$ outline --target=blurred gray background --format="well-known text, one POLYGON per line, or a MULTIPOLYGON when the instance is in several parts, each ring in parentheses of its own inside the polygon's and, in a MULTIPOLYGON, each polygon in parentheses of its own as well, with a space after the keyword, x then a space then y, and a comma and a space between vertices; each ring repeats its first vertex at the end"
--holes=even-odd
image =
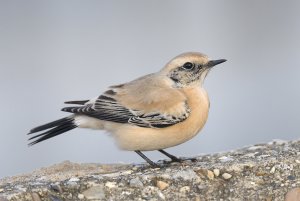
MULTIPOLYGON (((300 129, 300 38, 300 1, 259 0, 251 1, 230 0, 184 1, 175 0, 162 1, 158 0, 152 1, 129 0, 125 1, 80 1, 74 0, 30 1, 1 1, 0 3, 0 85, 1 96, 0 137, 0 178, 11 175, 29 172, 35 169, 68 160, 75 162, 116 163, 114 162, 137 163, 143 161, 136 153, 118 150, 106 132, 80 129, 73 131, 32 147, 27 147, 27 133, 31 128, 65 116, 61 110, 64 101, 69 100, 92 98, 102 93, 107 86, 129 81, 142 75, 157 71, 174 56, 187 51, 200 51, 215 59, 226 58, 227 62, 212 70, 206 80, 205 87, 209 92, 211 103, 209 119, 201 134, 184 144, 166 150, 178 156, 191 156, 203 153, 210 153, 236 149, 247 145, 279 139, 289 140, 299 139, 300 129)), ((154 160, 166 158, 159 153, 147 152, 147 156, 154 160)))

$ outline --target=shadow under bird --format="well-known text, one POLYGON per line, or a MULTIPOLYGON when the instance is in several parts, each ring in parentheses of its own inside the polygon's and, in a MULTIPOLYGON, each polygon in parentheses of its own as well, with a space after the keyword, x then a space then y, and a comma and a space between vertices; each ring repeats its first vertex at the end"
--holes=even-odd
POLYGON ((28 145, 33 145, 76 128, 84 128, 104 130, 108 131, 116 141, 119 147, 124 150, 134 151, 152 166, 157 168, 157 164, 152 161, 141 152, 157 150, 168 157, 173 161, 181 162, 181 160, 163 150, 163 149, 181 144, 193 138, 202 128, 207 120, 209 109, 209 99, 207 93, 203 87, 204 80, 208 73, 213 67, 226 61, 225 59, 215 60, 210 60, 206 55, 195 52, 188 52, 180 55, 171 60, 158 72, 147 75, 126 83, 109 87, 109 89, 99 96, 93 99, 88 100, 72 101, 64 102, 67 104, 72 104, 77 106, 66 107, 61 110, 72 114, 66 117, 37 127, 30 130, 29 134, 37 133, 28 140, 32 140, 28 145))

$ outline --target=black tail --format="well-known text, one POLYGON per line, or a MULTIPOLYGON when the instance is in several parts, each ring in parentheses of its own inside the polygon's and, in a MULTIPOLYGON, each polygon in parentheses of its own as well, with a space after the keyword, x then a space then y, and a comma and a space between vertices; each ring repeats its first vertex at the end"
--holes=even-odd
POLYGON ((56 136, 73 129, 77 127, 77 126, 74 122, 74 117, 72 116, 68 117, 67 117, 48 123, 32 129, 30 131, 28 134, 31 134, 36 133, 42 131, 46 131, 44 132, 36 135, 28 139, 30 140, 35 139, 35 140, 28 144, 30 146, 56 136))

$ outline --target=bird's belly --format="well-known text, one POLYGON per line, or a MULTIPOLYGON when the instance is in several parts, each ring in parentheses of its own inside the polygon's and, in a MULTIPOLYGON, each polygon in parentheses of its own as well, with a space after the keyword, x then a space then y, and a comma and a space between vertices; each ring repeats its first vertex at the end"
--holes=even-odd
POLYGON ((178 145, 187 141, 194 137, 203 127, 207 119, 209 107, 209 103, 205 90, 204 93, 196 94, 200 97, 192 99, 189 104, 191 111, 190 116, 184 121, 169 127, 163 128, 146 128, 129 125, 124 125, 114 130, 113 135, 116 140, 118 145, 121 149, 134 151, 132 150, 148 151, 162 149, 178 145))

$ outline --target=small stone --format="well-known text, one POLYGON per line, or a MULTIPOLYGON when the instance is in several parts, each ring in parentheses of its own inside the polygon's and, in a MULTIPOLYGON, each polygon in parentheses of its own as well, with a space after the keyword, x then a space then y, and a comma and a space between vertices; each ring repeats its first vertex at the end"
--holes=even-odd
POLYGON ((270 171, 271 174, 274 174, 276 170, 275 166, 273 166, 270 171))
POLYGON ((133 173, 133 171, 132 170, 128 170, 123 172, 122 171, 121 175, 129 175, 133 173))
POLYGON ((207 171, 207 178, 208 176, 209 180, 213 180, 214 178, 214 173, 212 171, 208 170, 207 171))
POLYGON ((225 156, 223 156, 218 159, 222 162, 228 162, 234 160, 232 158, 225 156))
POLYGON ((84 200, 84 195, 82 194, 78 194, 78 199, 82 200, 83 198, 84 200))
POLYGON ((169 185, 169 184, 163 181, 157 181, 156 186, 161 190, 162 190, 166 189, 169 185))
POLYGON ((300 188, 295 188, 291 190, 287 193, 285 197, 285 201, 299 201, 300 199, 300 188))
POLYGON ((181 191, 179 192, 185 194, 189 192, 190 192, 190 187, 188 186, 183 186, 185 187, 181 187, 179 191, 181 191))
POLYGON ((132 192, 124 191, 120 194, 125 195, 130 195, 131 193, 132 192))
POLYGON ((105 198, 105 196, 104 187, 101 185, 97 185, 99 186, 94 186, 88 189, 82 193, 86 198, 87 199, 96 200, 100 200, 105 198))
MULTIPOLYGON (((69 195, 66 197, 70 200, 71 200, 73 196, 72 195, 70 192, 69 195)), ((56 197, 55 197, 50 200, 57 201, 62 201, 56 197)))
POLYGON ((154 194, 156 194, 159 190, 159 189, 153 186, 147 186, 144 188, 143 189, 141 193, 142 198, 147 199, 145 200, 149 200, 149 198, 152 198, 154 194))
POLYGON ((200 190, 203 190, 207 188, 207 186, 203 185, 199 185, 196 187, 200 190))
POLYGON ((105 187, 110 188, 116 188, 117 187, 116 182, 106 182, 105 187))
POLYGON ((32 200, 35 201, 41 201, 40 196, 39 197, 38 193, 31 193, 32 200))
POLYGON ((182 170, 177 172, 173 175, 173 179, 179 179, 181 178, 186 181, 196 180, 200 180, 200 178, 193 170, 187 169, 189 170, 182 170))
POLYGON ((265 148, 263 146, 255 145, 253 146, 248 148, 248 150, 253 151, 260 149, 261 149, 265 148))
POLYGON ((297 160, 296 158, 295 162, 299 164, 300 164, 300 160, 297 160))
POLYGON ((223 172, 222 177, 227 180, 231 178, 232 176, 232 175, 228 173, 224 173, 223 172))
POLYGON ((199 196, 196 196, 195 199, 195 201, 201 201, 201 200, 199 196))
POLYGON ((216 177, 218 177, 220 174, 220 170, 218 169, 214 169, 213 172, 216 177))
POLYGON ((63 193, 63 191, 60 185, 58 184, 51 184, 50 187, 51 189, 59 193, 63 193))
POLYGON ((267 196, 265 200, 266 201, 273 201, 272 196, 267 196))
POLYGON ((4 189, 2 188, 0 188, 0 193, 4 191, 4 189))
POLYGON ((81 179, 74 177, 70 179, 69 178, 69 182, 77 182, 81 179))
POLYGON ((129 183, 130 187, 134 187, 139 188, 143 187, 143 183, 141 182, 139 178, 133 178, 135 179, 131 179, 129 183))
POLYGON ((160 199, 165 200, 165 197, 163 193, 159 191, 158 194, 159 198, 162 198, 160 199))

